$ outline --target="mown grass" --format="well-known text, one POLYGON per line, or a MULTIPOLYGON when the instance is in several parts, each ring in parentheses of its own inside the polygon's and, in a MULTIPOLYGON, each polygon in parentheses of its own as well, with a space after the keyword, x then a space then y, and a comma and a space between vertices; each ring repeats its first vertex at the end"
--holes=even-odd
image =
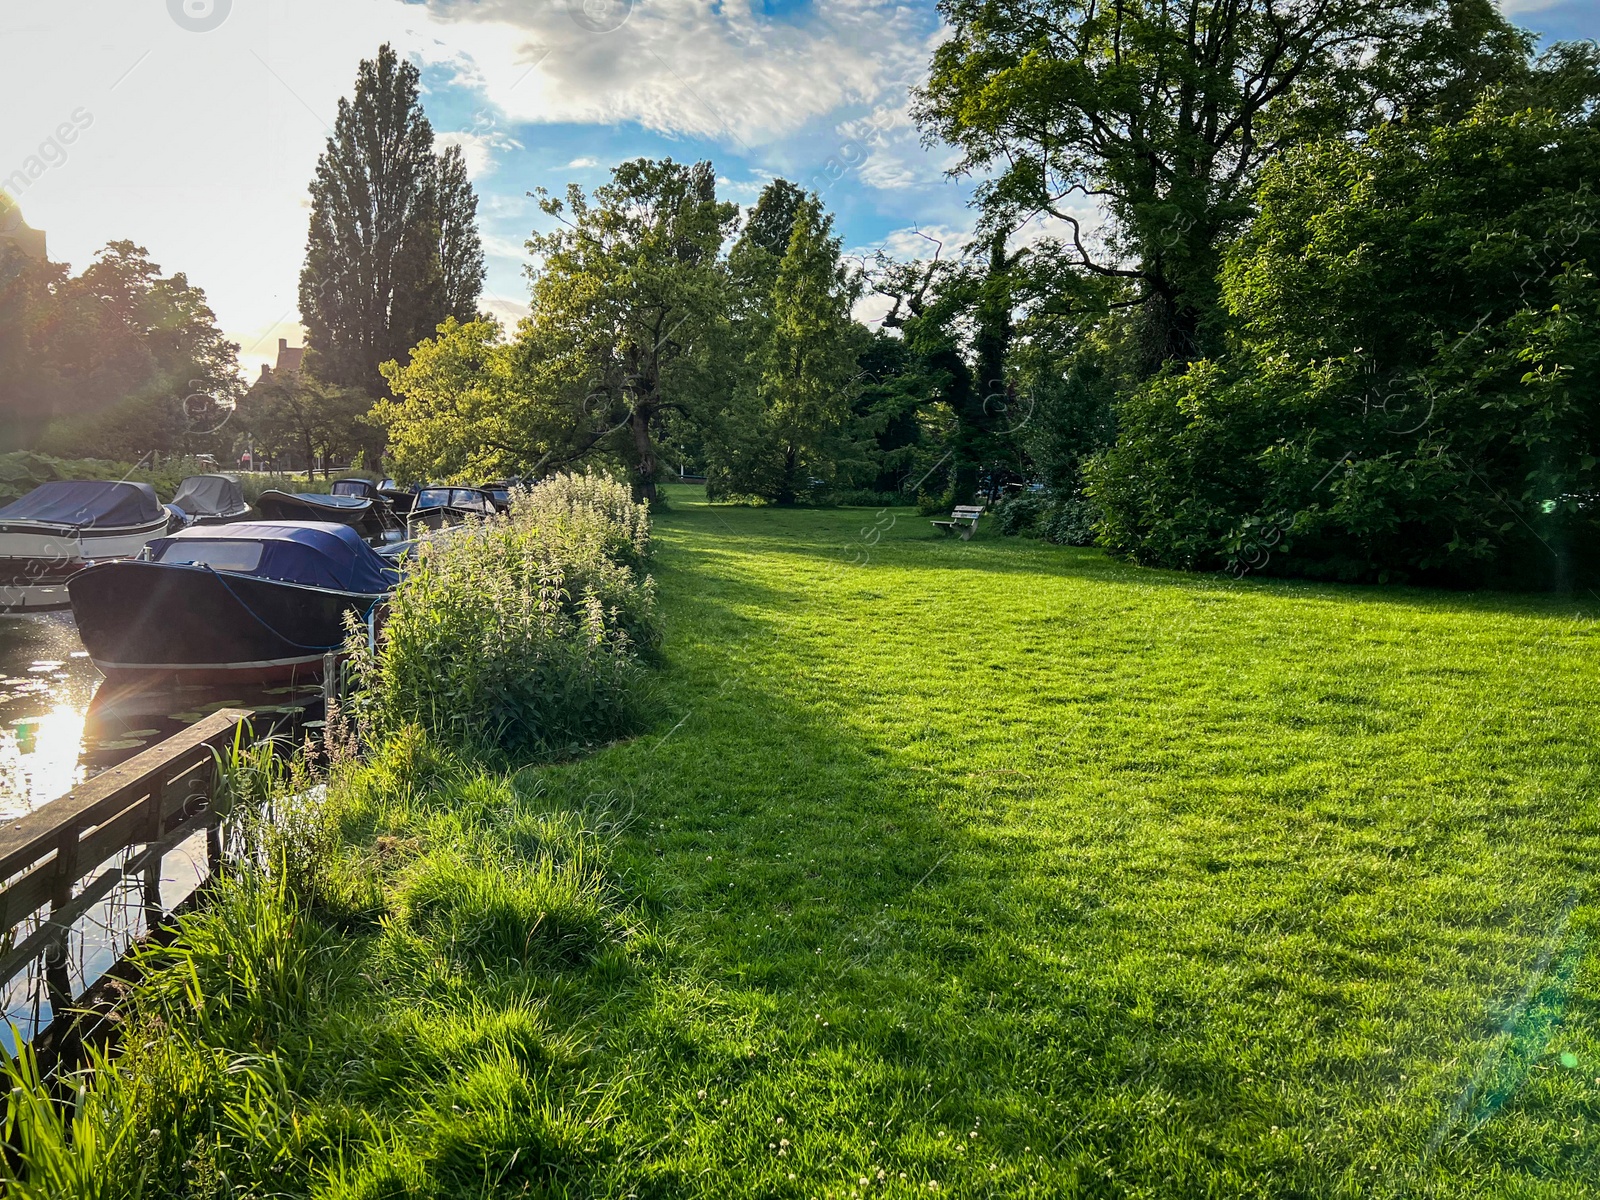
POLYGON ((941 541, 912 513, 711 508, 675 488, 654 565, 667 633, 649 730, 585 758, 507 775, 459 767, 412 738, 332 788, 324 822, 305 821, 293 887, 242 884, 192 926, 139 1002, 118 1079, 157 1195, 482 1196, 1592 1196, 1600 1184, 1600 958, 1595 952, 1597 602, 1231 580, 1142 571, 1084 552, 990 537, 941 541))

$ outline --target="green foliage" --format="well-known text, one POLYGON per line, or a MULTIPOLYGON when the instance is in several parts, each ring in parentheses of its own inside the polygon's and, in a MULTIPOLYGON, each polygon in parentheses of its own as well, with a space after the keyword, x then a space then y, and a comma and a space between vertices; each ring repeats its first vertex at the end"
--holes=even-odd
POLYGON ((319 456, 323 463, 325 477, 330 463, 363 457, 365 451, 381 446, 370 412, 373 403, 368 393, 356 387, 341 387, 323 383, 308 371, 264 376, 253 385, 241 406, 241 417, 251 431, 256 458, 266 461, 302 459, 309 479, 319 456))
POLYGON ((1225 278, 1229 308, 1240 328, 1233 354, 1157 380, 1121 407, 1119 443, 1094 468, 1091 492, 1106 512, 1106 545, 1140 562, 1194 568, 1259 569, 1351 579, 1427 578, 1456 583, 1562 585, 1594 553, 1600 461, 1600 290, 1589 264, 1600 263, 1600 209, 1590 185, 1600 164, 1600 130, 1545 114, 1496 115, 1486 110, 1458 125, 1426 131, 1403 126, 1378 131, 1360 143, 1331 142, 1290 153, 1268 171, 1260 191, 1261 216, 1230 257, 1225 278))
POLYGON ((181 273, 164 277, 143 248, 127 241, 112 241, 78 277, 63 265, 28 259, 8 243, 0 249, 0 451, 31 446, 62 457, 137 458, 149 452, 226 454, 233 441, 228 417, 242 393, 237 360, 238 347, 223 338, 204 294, 181 273))
POLYGON ((445 744, 527 757, 567 753, 624 733, 635 721, 641 656, 657 642, 653 581, 639 569, 648 551, 648 518, 644 507, 633 505, 624 486, 602 476, 557 476, 516 497, 510 515, 468 524, 422 546, 403 574, 374 652, 367 650, 364 631, 353 632, 351 644, 363 689, 358 719, 380 737, 414 723, 445 744))
MULTIPOLYGON (((814 196, 793 201, 793 225, 774 272, 752 271, 754 292, 746 319, 748 383, 736 389, 712 436, 707 478, 712 495, 749 495, 785 505, 828 488, 839 474, 847 474, 855 453, 848 433, 857 386, 856 358, 863 343, 850 312, 860 287, 841 260, 839 239, 831 236, 832 220, 814 196), (765 295, 758 290, 771 278, 765 295)), ((789 197, 778 180, 762 195, 774 208, 789 197)), ((759 235, 768 211, 758 204, 751 225, 759 235)), ((751 238, 746 254, 771 258, 771 253, 751 238)))
POLYGON ((1097 544, 1102 515, 1099 506, 1087 497, 1073 495, 1059 497, 1042 516, 1039 525, 1039 532, 1045 540, 1058 545, 1085 547, 1097 544))
POLYGON ((1082 547, 1096 544, 1101 515, 1097 505, 1081 495, 1043 492, 1022 492, 1010 496, 997 507, 993 515, 999 532, 1006 536, 1033 535, 1053 544, 1082 547))
POLYGON ((1358 130, 1406 111, 1435 111, 1449 102, 1440 95, 1463 80, 1496 81, 1525 66, 1528 48, 1487 0, 1329 0, 1286 8, 1264 0, 1218 5, 1205 0, 1049 0, 1042 4, 985 0, 946 0, 941 5, 953 35, 938 46, 917 115, 925 128, 962 150, 961 170, 992 176, 978 190, 989 223, 1004 231, 1043 211, 1066 223, 1067 237, 1047 250, 1081 273, 1136 281, 1141 299, 1142 370, 1195 358, 1221 347, 1217 279, 1224 243, 1249 220, 1254 179, 1274 154, 1299 142, 1358 130), (1099 199, 1114 224, 1108 246, 1092 247, 1081 237, 1079 197, 1099 199))
POLYGON ((476 223, 476 199, 458 146, 436 155, 433 130, 420 105, 420 70, 385 43, 375 59, 361 62, 353 97, 340 99, 335 124, 311 185, 311 219, 298 303, 318 376, 331 385, 374 392, 380 387, 380 364, 398 359, 448 317, 472 321, 486 270, 476 223))
POLYGON ((518 354, 506 341, 499 323, 487 318, 461 324, 450 318, 412 351, 408 364, 385 363, 382 372, 395 399, 378 401, 370 417, 387 430, 387 461, 396 478, 405 482, 456 482, 473 484, 517 474, 566 451, 577 432, 573 415, 546 401, 530 385, 518 354))
POLYGON ((521 328, 515 352, 521 384, 555 415, 548 432, 537 429, 523 436, 552 446, 529 470, 536 475, 593 454, 625 466, 637 498, 653 499, 661 466, 659 442, 672 413, 687 416, 714 385, 727 308, 727 274, 718 256, 738 206, 716 200, 714 173, 708 161, 686 166, 666 160, 637 159, 619 165, 591 198, 573 184, 562 199, 541 193, 541 208, 559 223, 551 232, 531 236, 527 246, 540 260, 531 268, 531 315, 521 328))

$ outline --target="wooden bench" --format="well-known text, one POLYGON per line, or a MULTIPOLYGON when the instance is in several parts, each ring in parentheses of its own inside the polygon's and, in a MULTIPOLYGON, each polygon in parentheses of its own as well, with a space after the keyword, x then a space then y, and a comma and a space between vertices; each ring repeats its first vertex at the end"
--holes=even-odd
POLYGON ((956 506, 948 520, 932 520, 931 524, 942 533, 947 535, 959 528, 963 540, 970 540, 977 527, 979 519, 985 511, 984 506, 956 506))

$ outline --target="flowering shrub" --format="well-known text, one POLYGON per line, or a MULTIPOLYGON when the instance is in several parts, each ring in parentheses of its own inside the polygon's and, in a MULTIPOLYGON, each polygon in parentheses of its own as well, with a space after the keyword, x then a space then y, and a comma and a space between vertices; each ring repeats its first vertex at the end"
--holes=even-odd
POLYGON ((353 704, 356 721, 369 735, 386 736, 414 722, 446 746, 501 750, 518 756, 559 754, 624 733, 634 719, 642 653, 658 641, 653 580, 641 572, 650 547, 646 507, 633 503, 625 486, 600 475, 566 475, 516 494, 510 514, 458 526, 423 546, 406 568, 373 651, 359 635, 349 641, 360 691, 353 704))

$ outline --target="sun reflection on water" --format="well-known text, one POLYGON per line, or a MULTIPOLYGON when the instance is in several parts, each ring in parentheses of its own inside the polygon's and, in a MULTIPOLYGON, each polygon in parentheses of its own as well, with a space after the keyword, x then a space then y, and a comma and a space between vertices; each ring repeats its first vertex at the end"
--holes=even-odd
POLYGON ((41 614, 0 620, 0 819, 27 812, 71 789, 86 773, 80 762, 84 727, 101 679, 84 652, 69 614, 41 614))
POLYGON ((31 810, 69 790, 84 777, 84 769, 80 764, 80 752, 88 705, 58 703, 45 713, 19 719, 0 735, 0 812, 6 817, 31 810))

